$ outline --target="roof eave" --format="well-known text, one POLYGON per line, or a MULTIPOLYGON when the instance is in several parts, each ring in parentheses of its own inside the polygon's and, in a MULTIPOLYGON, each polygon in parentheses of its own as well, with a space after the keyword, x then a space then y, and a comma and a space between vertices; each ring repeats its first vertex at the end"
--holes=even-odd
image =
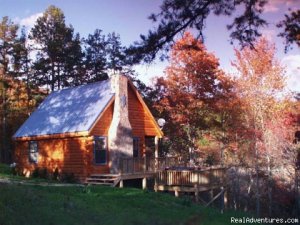
POLYGON ((53 134, 39 135, 29 136, 17 137, 13 137, 13 140, 18 141, 28 141, 33 140, 50 139, 50 138, 53 139, 65 138, 82 137, 90 135, 88 131, 81 131, 79 132, 73 132, 57 134, 53 134))

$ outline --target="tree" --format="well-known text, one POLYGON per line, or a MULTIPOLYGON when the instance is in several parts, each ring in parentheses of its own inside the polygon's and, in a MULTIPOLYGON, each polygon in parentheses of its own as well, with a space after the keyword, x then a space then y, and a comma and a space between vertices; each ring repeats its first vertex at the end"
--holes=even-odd
POLYGON ((44 13, 42 17, 38 18, 36 24, 32 29, 29 38, 34 41, 34 46, 32 46, 36 53, 37 60, 34 63, 35 75, 35 79, 38 80, 39 85, 49 85, 51 90, 61 89, 62 87, 75 85, 81 83, 76 70, 81 61, 82 55, 80 43, 80 39, 78 34, 74 36, 74 30, 72 26, 67 26, 65 23, 65 18, 62 10, 53 6, 49 6, 44 13))
POLYGON ((134 71, 131 68, 132 62, 126 56, 125 52, 126 48, 122 44, 119 35, 113 32, 106 35, 102 34, 102 30, 96 28, 94 34, 88 36, 88 38, 84 40, 85 46, 85 59, 84 63, 86 67, 86 71, 88 78, 88 82, 100 81, 108 78, 108 72, 122 71, 122 73, 132 76, 134 75, 134 71))
POLYGON ((269 204, 269 213, 272 213, 272 194, 271 185, 272 173, 271 166, 277 163, 276 160, 283 155, 284 145, 287 142, 285 138, 284 113, 286 105, 286 101, 284 101, 284 94, 285 80, 283 68, 275 57, 275 46, 271 44, 265 39, 260 39, 254 44, 255 49, 251 49, 247 47, 242 50, 235 50, 236 60, 232 65, 238 70, 238 77, 236 81, 236 92, 242 104, 243 113, 245 126, 252 134, 250 138, 252 151, 254 156, 254 161, 256 172, 256 204, 257 216, 260 216, 260 206, 259 167, 265 164, 267 165, 269 204))
POLYGON ((1 91, 1 118, 2 130, 1 134, 2 136, 0 157, 0 161, 5 160, 6 161, 9 156, 10 148, 9 144, 7 128, 8 128, 7 123, 7 119, 9 108, 9 100, 7 95, 7 91, 9 88, 9 84, 8 79, 13 76, 12 67, 13 62, 12 61, 12 57, 17 36, 18 26, 11 21, 8 17, 3 17, 0 26, 0 76, 1 81, 0 85, 1 91))
POLYGON ((217 125, 217 117, 214 110, 217 101, 223 97, 225 87, 223 79, 219 79, 224 75, 218 67, 219 66, 218 59, 212 54, 207 52, 203 44, 199 41, 195 40, 193 36, 189 33, 185 33, 182 39, 178 40, 173 47, 170 56, 170 65, 165 69, 166 77, 157 79, 156 88, 160 96, 157 100, 156 108, 160 111, 161 114, 168 122, 164 132, 169 133, 169 137, 175 143, 173 147, 183 150, 183 154, 187 154, 187 148, 189 148, 190 158, 193 159, 193 150, 197 145, 197 141, 204 135, 205 131, 211 129, 217 125))
MULTIPOLYGON (((191 29, 197 33, 197 39, 204 41, 203 31, 205 27, 206 21, 209 15, 233 17, 233 23, 226 25, 230 32, 231 43, 237 40, 241 47, 249 46, 252 47, 256 39, 261 36, 260 29, 268 25, 267 21, 261 16, 268 2, 272 0, 216 0, 212 1, 208 0, 187 0, 183 1, 177 0, 164 0, 160 7, 160 12, 149 16, 149 19, 156 24, 155 28, 149 31, 147 35, 140 35, 140 40, 134 43, 128 50, 128 54, 132 56, 134 62, 139 63, 140 61, 151 62, 155 59, 158 53, 161 52, 160 58, 163 59, 167 57, 164 53, 172 48, 175 39, 184 32, 191 29)), ((293 12, 290 16, 286 16, 285 20, 278 25, 286 30, 278 35, 289 39, 288 43, 292 40, 299 40, 295 35, 299 34, 299 12, 293 12)))
POLYGON ((14 45, 13 58, 14 63, 13 64, 14 77, 20 80, 25 83, 27 96, 26 98, 27 100, 27 106, 25 110, 28 115, 33 110, 31 107, 30 101, 32 100, 32 91, 30 90, 34 89, 34 82, 32 78, 32 68, 31 70, 32 65, 30 55, 30 50, 27 46, 27 37, 25 31, 25 29, 22 29, 21 34, 21 36, 16 39, 16 44, 14 45))
POLYGON ((278 23, 277 26, 277 27, 282 28, 285 30, 278 35, 284 38, 285 38, 286 45, 285 50, 287 51, 290 46, 295 43, 299 48, 300 46, 300 10, 296 10, 298 11, 291 11, 290 14, 291 15, 285 14, 285 19, 278 23))
MULTIPOLYGON (((147 36, 141 34, 141 41, 136 43, 130 48, 128 52, 134 55, 137 63, 141 60, 148 62, 152 61, 160 50, 169 50, 172 46, 173 41, 179 33, 186 31, 188 29, 193 28, 198 31, 198 36, 203 42, 203 34, 202 32, 205 26, 205 22, 209 15, 213 13, 218 16, 222 15, 227 16, 231 16, 236 10, 238 8, 244 7, 244 10, 242 14, 235 17, 232 24, 228 25, 228 29, 232 31, 230 36, 232 40, 238 40, 242 46, 251 45, 256 38, 262 34, 257 29, 266 25, 266 21, 260 17, 267 0, 237 0, 219 0, 215 1, 201 0, 189 0, 185 1, 169 0, 164 0, 161 6, 161 11, 157 14, 150 15, 149 19, 156 23, 160 19, 158 26, 154 30, 150 30, 147 36)), ((163 54, 162 58, 166 56, 163 54)))
POLYGON ((86 75, 89 77, 87 78, 90 82, 93 81, 100 81, 108 78, 107 72, 105 71, 107 66, 106 57, 107 51, 106 53, 107 43, 106 38, 104 34, 102 34, 102 30, 98 29, 97 28, 92 36, 91 33, 85 41, 84 39, 85 47, 85 57, 86 75))
POLYGON ((126 56, 124 52, 125 51, 125 47, 123 47, 120 40, 120 36, 114 32, 110 34, 108 34, 107 41, 108 46, 107 47, 107 54, 108 52, 107 59, 107 67, 112 70, 125 70, 126 68, 126 66, 130 65, 130 64, 126 58, 126 56))

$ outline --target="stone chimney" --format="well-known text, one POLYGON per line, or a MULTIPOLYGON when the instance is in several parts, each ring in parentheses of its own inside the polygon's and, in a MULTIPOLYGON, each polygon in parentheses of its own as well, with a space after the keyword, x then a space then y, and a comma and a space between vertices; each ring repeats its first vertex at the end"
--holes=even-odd
POLYGON ((122 157, 133 157, 133 146, 132 129, 131 125, 129 121, 128 104, 128 79, 126 76, 119 74, 113 74, 110 79, 111 79, 111 88, 115 95, 114 107, 113 118, 109 130, 108 138, 109 150, 109 154, 110 162, 109 160, 110 168, 110 173, 118 173, 119 163, 119 159, 122 157))

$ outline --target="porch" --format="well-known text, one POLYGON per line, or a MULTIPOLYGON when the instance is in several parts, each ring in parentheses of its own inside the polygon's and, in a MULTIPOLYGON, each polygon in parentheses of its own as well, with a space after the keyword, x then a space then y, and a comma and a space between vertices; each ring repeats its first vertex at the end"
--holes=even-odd
POLYGON ((119 161, 119 174, 92 174, 86 181, 86 183, 93 184, 100 184, 123 187, 125 180, 142 179, 142 188, 147 189, 147 179, 154 179, 154 191, 173 191, 177 197, 180 192, 194 192, 196 197, 197 193, 217 189, 224 188, 226 185, 226 167, 204 167, 200 168, 194 167, 188 167, 188 162, 184 161, 179 157, 136 157, 138 158, 130 157, 126 158, 121 158, 119 161))

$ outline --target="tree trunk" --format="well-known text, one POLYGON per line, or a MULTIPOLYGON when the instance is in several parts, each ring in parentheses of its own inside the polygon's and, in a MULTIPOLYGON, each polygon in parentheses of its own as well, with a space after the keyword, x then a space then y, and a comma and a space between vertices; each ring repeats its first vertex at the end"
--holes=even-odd
POLYGON ((187 124, 187 133, 189 141, 189 162, 190 166, 193 166, 194 164, 194 150, 192 145, 191 147, 191 143, 193 143, 193 141, 191 135, 191 131, 190 124, 187 124))

